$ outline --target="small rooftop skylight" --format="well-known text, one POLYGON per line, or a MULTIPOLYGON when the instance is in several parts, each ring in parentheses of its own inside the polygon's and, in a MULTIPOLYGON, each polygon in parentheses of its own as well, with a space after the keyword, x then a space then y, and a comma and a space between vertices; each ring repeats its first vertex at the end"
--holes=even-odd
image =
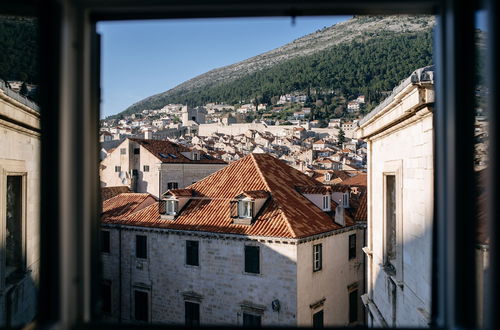
POLYGON ((177 159, 177 156, 173 154, 169 153, 168 155, 171 157, 175 159, 176 157, 177 159))
POLYGON ((159 153, 160 157, 165 158, 169 158, 169 155, 163 154, 164 153, 159 153))

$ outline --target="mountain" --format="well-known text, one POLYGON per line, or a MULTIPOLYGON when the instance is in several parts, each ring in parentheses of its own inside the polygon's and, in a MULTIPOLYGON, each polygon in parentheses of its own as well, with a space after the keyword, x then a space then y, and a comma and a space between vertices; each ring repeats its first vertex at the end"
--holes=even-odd
POLYGON ((432 64, 432 27, 436 24, 433 16, 402 16, 356 16, 349 20, 317 31, 273 50, 237 63, 213 70, 193 78, 165 92, 151 96, 136 103, 126 109, 122 114, 130 114, 146 109, 157 109, 169 103, 186 103, 194 106, 210 102, 219 102, 258 101, 269 102, 273 96, 297 90, 339 90, 347 96, 363 86, 373 95, 391 89, 393 85, 419 67, 432 64))

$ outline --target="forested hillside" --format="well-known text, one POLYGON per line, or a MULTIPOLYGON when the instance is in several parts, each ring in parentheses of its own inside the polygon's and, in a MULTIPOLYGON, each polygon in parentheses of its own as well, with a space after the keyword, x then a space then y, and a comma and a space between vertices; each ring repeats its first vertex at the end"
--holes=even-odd
MULTIPOLYGON (((383 97, 383 92, 389 91, 401 80, 417 68, 432 64, 432 29, 434 25, 434 18, 430 16, 357 16, 347 21, 317 31, 276 49, 241 62, 207 72, 160 94, 154 95, 134 104, 121 113, 129 114, 146 109, 157 109, 169 103, 181 103, 193 106, 202 105, 208 102, 246 103, 251 102, 262 102, 270 104, 280 95, 296 91, 313 94, 333 95, 344 100, 351 98, 357 94, 365 94, 370 102, 379 102, 383 97)), ((328 104, 332 109, 336 104, 328 104)))
POLYGON ((0 16, 0 79, 7 80, 17 80, 32 84, 39 84, 38 59, 38 29, 35 19, 6 16, 0 16))

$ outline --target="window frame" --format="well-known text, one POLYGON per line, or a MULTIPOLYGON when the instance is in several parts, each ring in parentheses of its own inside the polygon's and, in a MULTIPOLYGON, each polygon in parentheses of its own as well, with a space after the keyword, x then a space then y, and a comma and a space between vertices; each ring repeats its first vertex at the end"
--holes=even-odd
POLYGON ((100 244, 101 242, 101 248, 100 252, 102 253, 109 254, 111 253, 111 231, 109 230, 101 229, 101 239, 100 244), (104 245, 105 241, 107 241, 107 245, 105 247, 104 245), (104 238, 104 236, 107 236, 107 239, 104 238), (106 233, 106 235, 102 235, 106 233), (103 248, 107 247, 106 248, 106 249, 103 248))
POLYGON ((145 288, 139 287, 134 286, 133 288, 132 286, 133 300, 132 298, 133 303, 131 307, 132 307, 132 312, 131 314, 133 322, 148 323, 151 321, 151 290, 145 288), (137 316, 136 295, 138 293, 146 294, 147 307, 146 316, 146 320, 140 320, 136 318, 137 316))
POLYGON ((200 241, 194 240, 186 240, 186 248, 185 253, 186 251, 185 265, 190 266, 197 267, 201 266, 200 265, 199 251, 200 241), (196 246, 196 252, 195 263, 190 263, 190 262, 193 257, 191 258, 189 257, 190 253, 188 252, 192 251, 193 247, 191 245, 191 250, 189 245, 195 243, 197 244, 193 244, 196 246))
POLYGON ((257 275, 262 275, 261 251, 260 246, 256 245, 251 245, 245 244, 244 247, 243 251, 244 257, 243 256, 244 266, 244 274, 257 275), (250 266, 247 269, 247 267, 247 248, 249 252, 251 250, 257 249, 257 266, 254 267, 258 268, 256 272, 252 271, 254 269, 249 269, 254 266, 250 266))
MULTIPOLYGON (((90 0, 80 0, 76 6, 72 0, 50 0, 42 6, 36 1, 7 0, 0 5, 3 14, 38 15, 40 19, 40 36, 45 46, 40 49, 41 107, 49 110, 42 115, 41 188, 41 257, 40 296, 39 321, 43 326, 63 321, 65 325, 85 325, 95 320, 94 307, 97 301, 100 270, 97 239, 100 209, 98 173, 98 135, 85 132, 98 132, 99 104, 99 37, 95 35, 95 23, 100 20, 164 18, 282 16, 345 14, 436 14, 438 18, 435 36, 437 72, 440 77, 436 87, 438 110, 435 115, 435 176, 434 239, 433 259, 434 263, 432 327, 475 327, 475 262, 473 253, 475 245, 471 218, 475 215, 473 174, 473 115, 471 109, 474 103, 473 71, 469 64, 474 62, 474 13, 477 3, 433 0, 413 1, 382 0, 369 2, 359 0, 327 2, 316 0, 289 3, 276 0, 260 2, 243 0, 237 3, 196 1, 187 4, 176 0, 162 3, 152 0, 136 0, 102 3, 90 0)), ((499 10, 494 0, 486 0, 482 3, 488 8, 490 42, 488 64, 495 74, 489 78, 491 94, 489 98, 492 109, 490 119, 491 146, 498 146, 496 111, 500 100, 495 99, 498 82, 497 43, 499 10)), ((497 200, 500 193, 500 163, 496 148, 491 148, 491 200, 497 200)), ((491 220, 492 255, 499 256, 500 225, 491 220)), ((500 257, 491 259, 492 278, 500 277, 500 257)), ((491 305, 495 306, 500 296, 500 287, 491 282, 491 305)), ((491 202, 488 209, 489 219, 500 213, 500 205, 491 202)), ((492 314, 492 325, 500 323, 500 315, 492 314)))
POLYGON ((198 326, 200 325, 201 313, 201 306, 200 302, 189 301, 185 300, 184 302, 185 318, 185 326, 198 326), (188 304, 197 306, 197 314, 198 318, 197 323, 198 324, 188 323, 188 307, 187 309, 188 304))
POLYGON ((148 250, 148 236, 146 235, 135 235, 135 258, 140 259, 147 260, 149 255, 148 250), (142 241, 144 245, 144 247, 143 248, 141 242, 142 241))
POLYGON ((322 243, 317 243, 319 244, 313 244, 312 248, 313 254, 313 259, 312 257, 313 265, 313 272, 317 272, 322 270, 322 243))
POLYGON ((357 258, 357 236, 355 232, 354 234, 350 234, 348 237, 348 260, 352 260, 357 258), (354 247, 351 246, 351 238, 353 238, 354 243, 354 247))

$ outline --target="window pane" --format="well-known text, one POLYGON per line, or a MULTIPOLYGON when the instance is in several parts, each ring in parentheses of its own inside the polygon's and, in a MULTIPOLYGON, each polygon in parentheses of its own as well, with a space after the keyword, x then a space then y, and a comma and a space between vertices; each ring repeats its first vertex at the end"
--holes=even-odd
POLYGON ((104 253, 109 253, 110 251, 110 232, 108 231, 103 231, 105 230, 101 231, 101 252, 104 253))
POLYGON ((134 314, 135 320, 142 321, 148 321, 149 319, 149 301, 148 297, 149 295, 147 292, 135 290, 134 294, 134 298, 135 312, 134 314))
POLYGON ((146 259, 147 257, 147 237, 142 235, 136 235, 136 257, 146 259))
POLYGON ((253 246, 245 246, 245 272, 250 273, 256 273, 256 274, 260 273, 260 264, 259 247, 253 246))
POLYGON ((354 290, 349 293, 349 322, 352 323, 357 321, 358 317, 358 290, 354 290))
POLYGON ((260 327, 261 325, 261 316, 259 315, 254 315, 246 313, 243 313, 243 326, 256 327, 260 327))
POLYGON ((356 235, 354 234, 349 236, 349 259, 353 259, 356 258, 356 235))
POLYGON ((7 176, 7 210, 6 215, 7 219, 6 242, 6 270, 7 276, 12 274, 17 271, 21 270, 23 261, 22 252, 22 176, 7 176))
POLYGON ((386 237, 386 262, 390 262, 392 260, 396 258, 396 203, 395 180, 395 175, 387 175, 386 178, 386 237))
POLYGON ((199 326, 200 320, 200 311, 199 309, 200 305, 196 303, 189 302, 185 302, 185 325, 188 326, 199 326))
POLYGON ((103 313, 111 314, 112 303, 111 284, 111 282, 104 282, 102 283, 101 284, 101 301, 102 305, 101 309, 103 313))
POLYGON ((186 264, 191 265, 197 266, 199 265, 198 254, 199 242, 197 241, 186 241, 186 264))
POLYGON ((313 314, 313 327, 316 328, 323 328, 323 310, 320 311, 313 314))

